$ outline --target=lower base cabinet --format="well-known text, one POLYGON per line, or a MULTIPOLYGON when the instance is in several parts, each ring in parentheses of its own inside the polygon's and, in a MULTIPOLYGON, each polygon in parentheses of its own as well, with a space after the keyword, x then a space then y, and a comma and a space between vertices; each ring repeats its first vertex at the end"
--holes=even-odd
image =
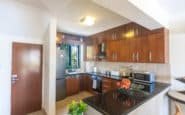
POLYGON ((107 78, 103 78, 102 81, 102 92, 105 93, 109 91, 113 90, 117 88, 116 84, 118 81, 119 80, 115 80, 107 78))
POLYGON ((81 77, 80 75, 80 91, 91 91, 92 89, 92 80, 91 76, 86 75, 82 75, 81 77))
POLYGON ((66 96, 70 96, 78 93, 81 91, 87 91, 91 92, 92 90, 92 80, 91 76, 85 75, 75 75, 77 76, 72 76, 66 77, 66 96))
POLYGON ((73 76, 75 77, 67 77, 66 80, 66 96, 70 96, 76 94, 80 91, 80 82, 79 77, 73 76))

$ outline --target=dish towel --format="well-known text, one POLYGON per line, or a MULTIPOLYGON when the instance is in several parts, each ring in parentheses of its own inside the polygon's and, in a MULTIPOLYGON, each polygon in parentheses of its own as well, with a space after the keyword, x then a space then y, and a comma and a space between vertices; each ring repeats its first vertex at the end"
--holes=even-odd
POLYGON ((97 87, 97 80, 93 79, 93 89, 96 89, 97 87))

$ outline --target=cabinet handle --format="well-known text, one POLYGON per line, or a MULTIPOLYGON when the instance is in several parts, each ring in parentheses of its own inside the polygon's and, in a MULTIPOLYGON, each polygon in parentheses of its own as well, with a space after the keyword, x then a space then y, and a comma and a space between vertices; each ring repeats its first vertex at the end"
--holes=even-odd
POLYGON ((152 54, 150 50, 149 55, 149 60, 151 63, 152 59, 152 54))
POLYGON ((133 52, 132 56, 132 60, 135 61, 135 54, 133 52))
POLYGON ((139 60, 139 54, 138 51, 136 56, 138 56, 136 58, 138 62, 139 60))
POLYGON ((114 60, 114 51, 112 54, 112 60, 114 60))
POLYGON ((115 60, 117 60, 117 53, 115 53, 115 60))

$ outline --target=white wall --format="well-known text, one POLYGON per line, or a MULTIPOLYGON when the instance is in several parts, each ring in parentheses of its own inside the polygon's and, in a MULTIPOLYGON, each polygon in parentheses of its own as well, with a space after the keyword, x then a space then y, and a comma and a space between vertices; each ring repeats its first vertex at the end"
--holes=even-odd
POLYGON ((47 13, 37 8, 33 8, 29 6, 26 6, 22 4, 15 2, 11 0, 2 0, 0 4, 0 18, 1 16, 0 23, 0 50, 1 54, 0 67, 0 75, 1 80, 0 81, 0 92, 1 90, 0 99, 0 115, 10 115, 11 109, 11 79, 10 81, 11 74, 12 44, 13 41, 19 42, 30 43, 43 44, 43 38, 47 30, 47 29, 49 22, 49 17, 47 13))
POLYGON ((10 115, 10 111, 11 95, 11 82, 10 78, 11 76, 11 72, 12 50, 12 42, 18 42, 31 43, 42 44, 42 39, 36 38, 31 38, 25 37, 27 38, 20 36, 2 35, 2 33, 0 33, 0 50, 1 54, 0 67, 0 73, 1 77, 0 84, 0 92, 1 90, 0 99, 0 115, 10 115))
POLYGON ((49 28, 47 33, 46 34, 44 41, 44 68, 43 77, 44 83, 43 100, 43 107, 48 115, 55 115, 56 93, 56 40, 55 42, 57 28, 56 24, 56 20, 53 16, 53 18, 51 18, 49 28))
POLYGON ((172 85, 172 89, 180 90, 184 90, 185 88, 185 84, 182 83, 174 79, 180 77, 185 77, 185 52, 184 54, 185 48, 185 33, 175 33, 171 32, 170 35, 170 57, 171 71, 172 85))
POLYGON ((0 23, 0 32, 8 35, 21 36, 36 38, 43 38, 43 36, 45 33, 48 26, 49 20, 49 14, 46 12, 38 8, 34 8, 30 6, 22 4, 13 0, 1 0, 0 5, 0 18, 1 16, 0 23))

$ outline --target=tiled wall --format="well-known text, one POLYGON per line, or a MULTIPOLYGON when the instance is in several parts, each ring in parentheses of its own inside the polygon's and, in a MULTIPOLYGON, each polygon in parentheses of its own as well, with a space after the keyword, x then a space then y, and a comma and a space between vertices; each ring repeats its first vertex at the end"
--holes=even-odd
POLYGON ((122 66, 132 65, 133 70, 138 71, 146 71, 153 72, 155 73, 157 77, 157 81, 164 82, 165 82, 169 83, 171 79, 170 74, 170 65, 168 64, 156 64, 140 63, 130 63, 114 62, 85 62, 85 71, 88 72, 92 72, 94 66, 98 67, 97 68, 97 71, 100 72, 105 72, 107 70, 120 70, 120 68, 124 67, 122 66))

